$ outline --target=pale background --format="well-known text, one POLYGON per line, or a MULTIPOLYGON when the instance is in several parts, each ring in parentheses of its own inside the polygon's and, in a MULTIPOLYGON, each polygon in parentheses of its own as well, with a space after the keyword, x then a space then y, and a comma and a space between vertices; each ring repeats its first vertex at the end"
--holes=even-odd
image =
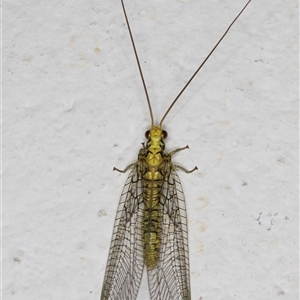
MULTIPOLYGON (((149 114, 119 0, 93 1, 24 1, 8 0, 3 3, 3 224, 3 300, 99 299, 118 200, 127 175, 111 172, 114 166, 123 168, 134 161, 149 126, 149 114)), ((180 172, 188 209, 192 300, 240 299, 253 300, 298 299, 298 35, 298 0, 253 1, 217 50, 183 95, 165 121, 165 128, 168 132, 167 150, 189 145, 190 149, 177 154, 173 160, 189 169, 197 165, 200 170, 188 175, 180 172)), ((242 0, 149 0, 145 1, 127 0, 126 5, 157 122, 168 106, 246 2, 242 0)), ((138 299, 149 299, 147 283, 144 278, 138 299)))

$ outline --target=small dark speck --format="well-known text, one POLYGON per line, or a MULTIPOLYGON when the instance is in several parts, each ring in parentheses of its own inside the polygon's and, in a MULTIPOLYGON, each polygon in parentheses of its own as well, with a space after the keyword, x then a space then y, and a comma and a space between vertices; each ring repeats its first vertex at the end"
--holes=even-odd
POLYGON ((242 186, 247 186, 248 184, 246 181, 242 183, 242 186))
POLYGON ((289 216, 288 218, 287 216, 283 219, 288 220, 289 220, 289 216))
POLYGON ((88 194, 91 194, 90 190, 89 192, 88 190, 88 194))
POLYGON ((277 159, 277 162, 280 163, 285 164, 285 158, 283 157, 281 157, 277 159))
POLYGON ((92 295, 93 291, 99 286, 97 286, 92 290, 90 292, 92 295))
POLYGON ((260 212, 258 218, 254 220, 258 221, 259 225, 261 225, 260 219, 262 214, 262 212, 260 212))
POLYGON ((117 147, 119 145, 116 144, 115 143, 113 147, 117 147))
POLYGON ((14 257, 13 260, 18 263, 22 262, 20 261, 22 260, 18 257, 14 257))

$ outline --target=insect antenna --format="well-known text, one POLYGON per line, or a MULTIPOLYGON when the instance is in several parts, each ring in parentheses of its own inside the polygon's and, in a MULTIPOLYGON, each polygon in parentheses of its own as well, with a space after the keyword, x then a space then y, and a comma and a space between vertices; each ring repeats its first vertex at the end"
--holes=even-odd
POLYGON ((142 81, 146 97, 149 109, 151 120, 151 126, 155 125, 154 124, 154 120, 153 116, 152 109, 148 93, 144 78, 140 64, 137 52, 133 38, 127 15, 126 12, 123 0, 121 0, 123 10, 127 25, 129 31, 130 37, 134 51, 136 59, 138 66, 139 71, 142 81))
POLYGON ((227 34, 233 25, 242 13, 246 8, 251 1, 252 0, 249 0, 243 8, 229 26, 223 35, 212 49, 210 52, 198 68, 194 73, 189 80, 182 89, 173 101, 162 118, 159 124, 161 126, 164 120, 168 114, 179 98, 191 82, 200 70, 204 65, 209 58, 218 46, 223 39, 227 34))

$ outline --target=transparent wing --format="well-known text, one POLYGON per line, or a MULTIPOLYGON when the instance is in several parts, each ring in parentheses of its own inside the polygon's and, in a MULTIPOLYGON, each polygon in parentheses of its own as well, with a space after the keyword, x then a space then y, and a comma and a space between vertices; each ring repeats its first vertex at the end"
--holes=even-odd
POLYGON ((148 270, 148 278, 151 300, 191 300, 190 287, 189 262, 188 251, 188 242, 187 219, 184 195, 179 177, 174 169, 175 167, 170 162, 164 181, 162 188, 161 200, 162 218, 163 223, 160 256, 157 266, 152 270, 148 270))
POLYGON ((136 164, 129 175, 122 192, 116 216, 107 264, 101 296, 101 300, 132 300, 136 299, 141 280, 144 265, 143 254, 143 248, 141 238, 141 223, 143 211, 143 192, 142 183, 139 170, 139 164, 136 164))

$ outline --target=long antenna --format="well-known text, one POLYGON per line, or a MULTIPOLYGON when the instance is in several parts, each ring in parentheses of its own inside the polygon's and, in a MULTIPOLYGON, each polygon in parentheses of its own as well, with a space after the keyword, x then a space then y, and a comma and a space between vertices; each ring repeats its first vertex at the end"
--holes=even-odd
POLYGON ((154 121, 153 116, 151 105, 148 93, 143 75, 139 60, 137 52, 133 38, 129 23, 124 5, 123 0, 121 0, 123 10, 127 25, 129 31, 130 37, 134 51, 139 70, 143 85, 146 96, 150 114, 151 119, 151 123, 152 127, 154 125, 154 121))
POLYGON ((195 72, 183 88, 171 104, 170 106, 162 118, 159 124, 161 126, 164 120, 170 111, 181 95, 191 82, 203 66, 215 50, 223 39, 225 37, 232 26, 236 21, 248 5, 251 1, 252 0, 249 0, 240 12, 232 22, 227 29, 223 35, 216 44, 210 52, 202 63, 195 72))

